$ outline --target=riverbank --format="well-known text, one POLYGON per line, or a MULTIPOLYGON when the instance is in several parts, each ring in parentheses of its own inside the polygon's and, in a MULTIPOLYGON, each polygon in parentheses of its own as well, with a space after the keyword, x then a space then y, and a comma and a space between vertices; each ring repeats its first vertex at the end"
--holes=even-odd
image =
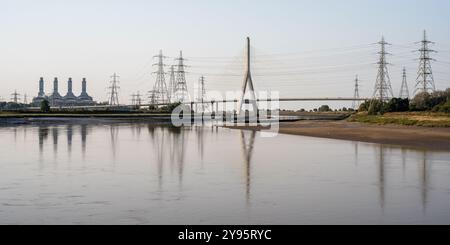
POLYGON ((348 121, 353 122, 367 123, 370 124, 385 125, 392 124, 408 126, 436 127, 450 127, 450 114, 441 113, 425 112, 404 112, 400 113, 387 113, 383 115, 367 115, 367 113, 361 113, 355 114, 350 117, 348 121))
MULTIPOLYGON (((280 128, 279 132, 283 134, 297 135, 313 137, 355 141, 393 145, 424 149, 450 151, 450 128, 439 128, 412 126, 390 125, 381 125, 353 122, 349 122, 345 120, 339 121, 301 121, 280 123, 280 128)), ((259 128, 247 127, 230 127, 236 129, 259 130, 259 128)))

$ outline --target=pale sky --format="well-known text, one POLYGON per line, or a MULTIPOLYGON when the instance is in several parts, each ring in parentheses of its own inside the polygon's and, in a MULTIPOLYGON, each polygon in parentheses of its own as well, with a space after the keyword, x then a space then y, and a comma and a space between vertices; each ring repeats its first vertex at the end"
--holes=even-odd
POLYGON ((437 43, 432 47, 439 52, 433 56, 438 60, 433 65, 436 86, 440 89, 450 87, 450 1, 440 0, 398 0, 394 1, 380 0, 275 0, 270 1, 254 0, 171 0, 167 1, 111 0, 0 0, 0 29, 2 33, 0 41, 0 96, 8 101, 15 89, 22 94, 27 94, 29 98, 37 95, 39 77, 45 77, 46 92, 51 93, 53 77, 58 77, 60 81, 60 94, 65 95, 67 87, 66 81, 71 76, 74 81, 74 92, 79 95, 81 88, 81 78, 86 77, 88 81, 88 93, 98 101, 106 100, 109 77, 115 72, 121 76, 120 103, 128 103, 132 93, 139 90, 143 93, 152 89, 155 79, 152 57, 162 49, 167 58, 166 63, 171 65, 181 49, 187 59, 188 85, 191 90, 201 74, 206 74, 207 89, 222 90, 239 90, 243 79, 239 76, 245 37, 251 37, 255 53, 255 88, 278 90, 281 97, 327 97, 332 96, 353 97, 354 78, 357 73, 361 78, 361 96, 371 97, 377 71, 376 65, 378 46, 370 44, 378 42, 383 34, 392 45, 388 50, 394 55, 387 58, 394 65, 389 67, 394 94, 398 95, 401 82, 401 68, 406 65, 411 94, 414 88, 419 56, 411 51, 419 47, 414 43, 421 40, 423 29, 427 30, 430 39, 437 43))

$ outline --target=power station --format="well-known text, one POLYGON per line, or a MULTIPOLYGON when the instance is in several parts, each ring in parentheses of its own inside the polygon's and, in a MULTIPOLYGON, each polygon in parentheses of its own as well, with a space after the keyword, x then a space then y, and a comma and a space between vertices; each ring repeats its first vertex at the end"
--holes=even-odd
POLYGON ((49 102, 51 106, 57 107, 62 106, 89 106, 97 104, 94 102, 92 97, 88 95, 87 90, 87 83, 86 78, 83 78, 82 83, 82 91, 79 96, 75 96, 73 92, 73 85, 72 78, 68 78, 68 89, 67 93, 64 97, 59 93, 58 84, 58 78, 55 78, 53 84, 53 92, 48 95, 45 94, 44 87, 44 79, 42 76, 39 81, 39 88, 38 97, 33 98, 32 105, 35 106, 39 106, 45 99, 49 102))

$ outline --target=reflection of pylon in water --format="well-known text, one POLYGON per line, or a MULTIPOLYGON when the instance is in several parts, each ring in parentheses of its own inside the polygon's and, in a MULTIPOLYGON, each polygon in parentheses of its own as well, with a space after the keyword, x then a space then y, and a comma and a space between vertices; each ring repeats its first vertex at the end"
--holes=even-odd
POLYGON ((256 98, 255 91, 251 74, 251 54, 250 39, 251 38, 247 37, 246 58, 245 69, 245 73, 243 85, 242 92, 239 109, 239 114, 246 111, 243 110, 244 104, 246 105, 251 104, 253 108, 252 108, 254 115, 252 116, 257 116, 258 108, 256 98), (244 99, 249 95, 250 99, 244 99))

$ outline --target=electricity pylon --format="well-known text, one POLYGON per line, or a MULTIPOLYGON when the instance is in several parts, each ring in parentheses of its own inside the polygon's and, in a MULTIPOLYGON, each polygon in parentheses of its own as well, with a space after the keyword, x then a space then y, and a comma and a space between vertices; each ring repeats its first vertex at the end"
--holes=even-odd
POLYGON ((10 95, 12 96, 11 99, 13 102, 13 103, 18 104, 20 100, 19 96, 21 95, 15 90, 15 92, 10 95))
MULTIPOLYGON (((355 84, 354 95, 354 99, 358 99, 360 98, 359 91, 359 80, 358 75, 356 75, 355 84)), ((352 109, 353 107, 356 110, 358 110, 360 105, 361 104, 359 100, 357 100, 353 101, 352 109)))
POLYGON ((150 103, 151 105, 155 105, 156 103, 156 95, 154 90, 150 90, 152 91, 149 91, 149 97, 150 103))
POLYGON ((187 67, 184 64, 185 59, 183 58, 182 51, 180 51, 180 57, 176 59, 178 62, 178 66, 176 81, 175 93, 175 97, 178 102, 187 102, 190 100, 188 91, 187 86, 185 74, 185 69, 183 68, 187 67))
POLYGON ((402 83, 400 91, 399 98, 406 99, 410 98, 409 97, 409 90, 407 82, 406 68, 405 67, 403 68, 402 83))
POLYGON ((134 94, 131 94, 131 103, 134 107, 136 104, 136 94, 132 93, 134 94))
POLYGON ((117 74, 115 72, 113 76, 111 76, 112 80, 110 82, 111 86, 110 84, 109 90, 110 88, 109 97, 109 105, 112 106, 118 106, 119 104, 119 102, 118 91, 120 87, 118 86, 119 82, 119 76, 115 75, 117 74))
POLYGON ((386 45, 391 45, 385 41, 384 36, 383 36, 381 41, 377 43, 381 45, 381 50, 379 53, 380 57, 378 62, 376 63, 379 65, 373 97, 381 101, 387 101, 391 98, 394 97, 389 75, 387 67, 389 64, 386 60, 386 56, 390 54, 386 51, 386 45))
POLYGON ((28 100, 26 92, 24 95, 24 99, 23 102, 24 104, 28 104, 28 100))
POLYGON ((204 76, 201 76, 199 80, 199 84, 198 95, 197 99, 199 103, 200 101, 200 108, 201 112, 205 112, 206 108, 205 102, 206 98, 205 80, 204 76))
POLYGON ((138 91, 136 95, 135 93, 135 103, 138 107, 139 106, 143 103, 142 102, 140 91, 138 91))
POLYGON ((164 63, 163 59, 168 57, 163 56, 162 50, 161 49, 159 55, 155 56, 154 57, 154 58, 158 58, 158 63, 154 64, 154 65, 158 66, 158 68, 157 72, 153 72, 157 74, 156 79, 156 81, 154 87, 155 97, 155 101, 162 104, 167 103, 169 100, 168 92, 167 87, 165 80, 164 63))
POLYGON ((173 64, 170 68, 170 74, 168 90, 168 94, 169 102, 172 103, 173 103, 175 99, 176 85, 175 70, 173 64))
POLYGON ((420 53, 418 75, 416 83, 416 88, 415 93, 426 92, 435 92, 435 86, 433 74, 431 65, 431 61, 434 61, 434 59, 430 57, 430 53, 435 53, 436 51, 429 48, 429 44, 435 44, 427 39, 426 31, 424 31, 423 36, 423 40, 417 43, 421 43, 421 48, 416 51, 420 53))
POLYGON ((244 78, 242 92, 239 109, 239 113, 240 115, 243 111, 242 109, 244 104, 250 104, 253 106, 253 110, 256 115, 257 115, 258 109, 256 98, 255 91, 251 74, 251 54, 250 39, 251 38, 247 37, 246 58, 245 76, 244 78), (244 100, 247 94, 251 98, 247 100, 244 100))

